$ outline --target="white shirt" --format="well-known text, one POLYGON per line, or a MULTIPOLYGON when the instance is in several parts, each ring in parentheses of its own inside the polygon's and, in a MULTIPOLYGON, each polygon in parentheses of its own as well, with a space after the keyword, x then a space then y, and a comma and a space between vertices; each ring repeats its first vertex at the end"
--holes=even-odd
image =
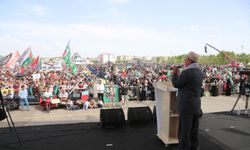
POLYGON ((104 91, 104 85, 102 84, 97 84, 97 87, 98 93, 103 93, 104 91))

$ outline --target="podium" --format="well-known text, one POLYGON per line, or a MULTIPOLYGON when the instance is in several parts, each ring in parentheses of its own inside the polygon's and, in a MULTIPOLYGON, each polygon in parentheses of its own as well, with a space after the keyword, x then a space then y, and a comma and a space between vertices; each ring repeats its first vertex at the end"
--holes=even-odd
POLYGON ((177 102, 176 95, 177 89, 173 87, 171 81, 158 81, 160 82, 156 82, 153 84, 155 89, 156 108, 157 126, 157 136, 163 141, 166 146, 170 144, 177 144, 178 142, 178 130, 179 120, 177 112, 177 102))

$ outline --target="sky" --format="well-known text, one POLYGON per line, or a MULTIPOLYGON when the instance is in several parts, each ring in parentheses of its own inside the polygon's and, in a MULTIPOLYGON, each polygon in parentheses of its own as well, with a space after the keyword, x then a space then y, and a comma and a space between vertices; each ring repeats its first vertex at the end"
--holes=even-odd
POLYGON ((72 53, 77 52, 82 56, 94 57, 103 52, 112 53, 116 55, 155 56, 171 56, 185 54, 190 51, 194 51, 202 55, 218 54, 214 49, 208 48, 208 53, 205 54, 204 49, 205 44, 208 43, 221 50, 233 51, 236 53, 250 53, 250 0, 0 0, 0 55, 6 55, 17 50, 21 53, 30 46, 34 55, 38 55, 42 57, 49 57, 62 56, 64 50, 69 40, 72 53))

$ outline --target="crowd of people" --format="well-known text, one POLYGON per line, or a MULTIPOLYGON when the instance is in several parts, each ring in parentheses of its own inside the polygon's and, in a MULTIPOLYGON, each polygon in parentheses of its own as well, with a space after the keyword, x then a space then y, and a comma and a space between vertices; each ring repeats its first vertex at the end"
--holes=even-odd
MULTIPOLYGON (((142 63, 132 64, 113 64, 109 63, 104 65, 99 64, 82 66, 78 66, 78 71, 76 75, 71 74, 70 70, 66 69, 62 71, 44 70, 37 71, 25 70, 24 75, 6 68, 0 68, 0 83, 2 92, 5 99, 16 99, 20 100, 21 109, 25 109, 25 105, 29 111, 29 103, 35 102, 39 102, 40 98, 48 97, 60 100, 60 105, 73 107, 72 106, 77 105, 81 108, 85 109, 101 107, 105 105, 104 97, 107 96, 107 88, 110 83, 117 85, 118 89, 117 95, 121 105, 127 105, 128 101, 132 99, 143 101, 144 100, 154 100, 154 91, 153 82, 168 80, 172 78, 171 74, 174 64, 146 64, 142 63)), ((201 67, 203 74, 203 91, 200 96, 217 96, 223 94, 230 96, 232 94, 237 94, 240 90, 240 85, 241 77, 246 78, 239 75, 240 68, 229 67, 225 68, 215 65, 206 65, 201 67)), ((108 97, 111 99, 110 94, 108 97)))

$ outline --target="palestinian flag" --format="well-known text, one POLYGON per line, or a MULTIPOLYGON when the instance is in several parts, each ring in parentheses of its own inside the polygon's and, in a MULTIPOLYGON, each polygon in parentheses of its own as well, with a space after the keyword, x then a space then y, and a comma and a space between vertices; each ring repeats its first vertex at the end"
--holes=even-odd
POLYGON ((11 58, 12 57, 12 53, 8 54, 10 55, 5 56, 0 59, 0 65, 1 67, 7 64, 11 58))
POLYGON ((26 65, 31 64, 33 59, 32 60, 33 55, 30 49, 28 54, 29 55, 27 55, 24 57, 24 61, 22 62, 22 66, 28 66, 26 65))
POLYGON ((24 61, 29 53, 30 50, 31 52, 31 48, 29 46, 22 54, 19 58, 17 62, 19 63, 20 66, 24 61))
POLYGON ((5 66, 5 67, 9 68, 13 68, 12 69, 15 67, 17 60, 18 62, 19 57, 19 53, 17 50, 16 52, 12 54, 12 56, 8 62, 5 66))
POLYGON ((32 68, 36 68, 39 64, 39 56, 36 57, 38 58, 34 58, 31 65, 32 68))

